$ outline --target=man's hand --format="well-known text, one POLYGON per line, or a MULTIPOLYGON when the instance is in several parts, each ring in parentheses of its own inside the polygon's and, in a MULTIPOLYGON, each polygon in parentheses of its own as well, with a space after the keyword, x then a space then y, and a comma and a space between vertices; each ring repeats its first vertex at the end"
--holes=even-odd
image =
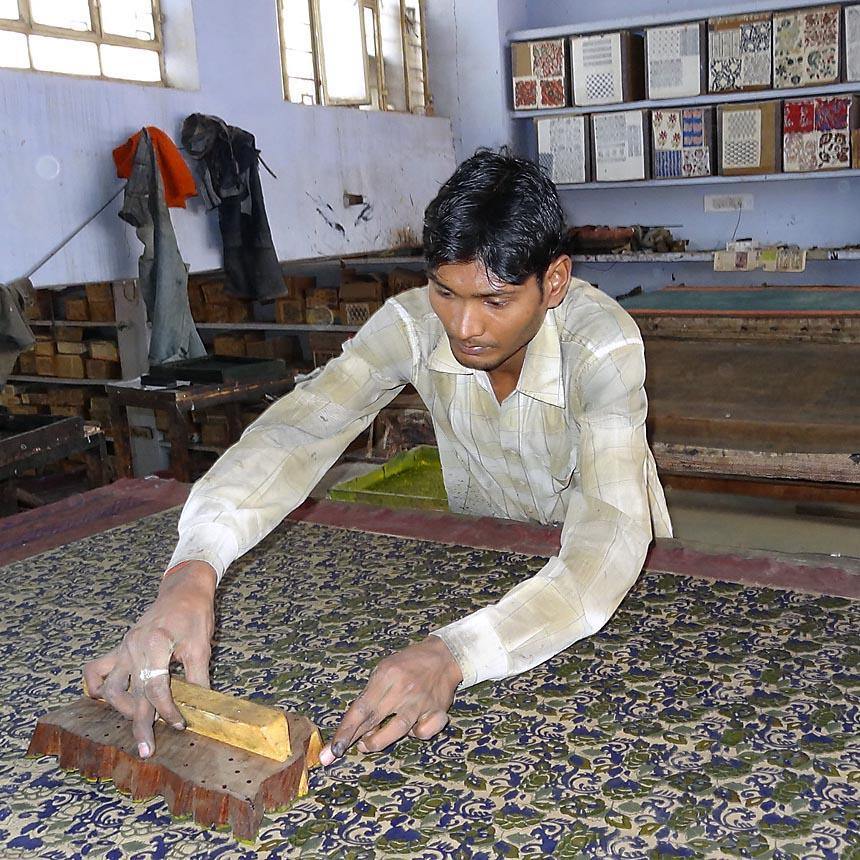
POLYGON ((94 698, 103 698, 125 717, 133 721, 133 731, 141 758, 148 758, 155 750, 153 726, 156 711, 161 718, 179 730, 186 726, 171 696, 167 671, 172 657, 182 662, 188 682, 208 687, 210 648, 214 627, 214 597, 217 577, 213 568, 205 562, 193 561, 179 565, 163 578, 156 600, 130 629, 117 647, 83 667, 88 694, 94 698), (140 673, 148 669, 143 680, 140 673))
POLYGON ((365 690, 350 706, 331 742, 320 753, 321 764, 328 766, 358 739, 358 750, 365 752, 379 751, 408 734, 421 739, 429 739, 444 728, 449 719, 447 713, 462 677, 461 669, 440 637, 430 635, 426 639, 382 660, 373 673, 365 690), (390 721, 380 726, 390 716, 390 721))

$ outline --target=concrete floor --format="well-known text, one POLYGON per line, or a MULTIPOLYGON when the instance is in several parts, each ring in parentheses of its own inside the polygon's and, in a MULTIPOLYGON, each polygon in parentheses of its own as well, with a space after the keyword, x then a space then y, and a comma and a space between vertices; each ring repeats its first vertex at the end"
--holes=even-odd
MULTIPOLYGON (((712 547, 771 551, 796 555, 815 555, 860 558, 860 507, 830 504, 825 507, 829 516, 808 514, 794 501, 781 501, 726 494, 694 492, 686 490, 668 489, 666 495, 677 538, 700 549, 712 547)), ((375 469, 378 465, 356 462, 344 462, 333 467, 311 494, 315 498, 324 498, 329 487, 375 469)))

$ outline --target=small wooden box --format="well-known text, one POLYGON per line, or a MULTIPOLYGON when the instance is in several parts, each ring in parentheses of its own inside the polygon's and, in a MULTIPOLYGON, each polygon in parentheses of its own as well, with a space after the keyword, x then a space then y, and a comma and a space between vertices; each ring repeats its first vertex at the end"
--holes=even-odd
POLYGON ((651 167, 649 117, 647 109, 607 113, 597 113, 592 116, 592 143, 594 156, 595 181, 625 181, 649 179, 651 167))
POLYGON ((300 324, 304 322, 305 318, 305 303, 303 298, 280 298, 275 301, 275 318, 277 323, 282 324, 300 324))
POLYGON ((88 303, 85 298, 66 298, 63 302, 64 319, 75 321, 86 321, 90 319, 89 312, 88 303))
POLYGON ((113 301, 104 302, 103 300, 98 302, 89 302, 89 312, 90 320, 102 322, 111 322, 115 320, 115 310, 113 301))
POLYGON ((566 47, 564 39, 518 42, 511 44, 511 56, 513 95, 514 110, 557 108, 566 106, 569 98, 566 47))
POLYGON ((737 103, 719 105, 717 110, 719 174, 724 175, 745 175, 779 173, 782 165, 781 128, 782 110, 780 100, 737 103))
POLYGON ((230 297, 226 294, 223 281, 219 280, 211 280, 200 283, 200 287, 206 304, 221 304, 230 302, 230 297))
POLYGON ((91 303, 106 302, 113 303, 114 297, 111 283, 91 283, 85 285, 85 290, 87 301, 91 303))
POLYGON ((586 116, 558 116, 536 119, 538 146, 538 164, 555 184, 580 184, 590 181, 591 174, 590 117, 586 116))
POLYGON ((37 335, 34 347, 35 354, 38 356, 53 356, 57 351, 57 344, 50 335, 37 335))
POLYGON ((768 12, 710 18, 708 24, 709 91, 713 93, 747 91, 770 88, 772 78, 773 52, 773 24, 772 13, 768 12))
POLYGON ((121 377, 121 371, 119 363, 105 361, 98 359, 89 358, 85 360, 86 377, 93 379, 116 379, 121 377))
POLYGON ((325 307, 337 310, 339 302, 337 289, 329 288, 321 288, 317 287, 307 292, 305 298, 306 307, 325 307))
POLYGON ((90 358, 106 361, 119 362, 119 351, 117 342, 109 340, 87 340, 84 345, 88 350, 90 358))
POLYGON ((246 341, 241 335, 223 334, 221 335, 216 335, 213 340, 213 351, 215 355, 223 356, 242 357, 247 356, 246 341))
POLYGON ((72 355, 83 355, 87 353, 87 345, 80 341, 66 341, 58 340, 56 343, 56 349, 59 354, 72 355))
POLYGON ((382 307, 382 302, 376 301, 366 301, 362 302, 343 302, 340 306, 340 317, 342 324, 352 326, 360 326, 367 322, 371 315, 382 307))
POLYGON ((298 338, 290 336, 279 336, 257 341, 245 343, 248 357, 261 358, 280 358, 290 361, 301 358, 301 351, 298 338))
POLYGON ((646 66, 646 99, 681 98, 699 96, 707 91, 707 65, 706 61, 707 23, 700 21, 650 28, 646 30, 645 58, 646 66))
POLYGON ((34 355, 35 374, 42 376, 55 376, 54 360, 55 356, 34 355))
POLYGON ((55 330, 55 334, 57 341, 74 342, 80 342, 83 338, 84 328, 77 326, 58 326, 55 330))
POLYGON ((642 35, 628 31, 615 31, 606 33, 571 37, 571 61, 573 104, 580 106, 590 106, 642 100, 645 95, 644 68, 644 39, 642 35))
POLYGON ((24 375, 35 375, 38 373, 37 368, 35 351, 31 349, 19 354, 17 362, 17 369, 19 374, 24 375))
POLYGON ((53 365, 53 374, 58 377, 63 378, 74 378, 79 379, 84 377, 84 359, 79 355, 61 355, 54 356, 53 365))

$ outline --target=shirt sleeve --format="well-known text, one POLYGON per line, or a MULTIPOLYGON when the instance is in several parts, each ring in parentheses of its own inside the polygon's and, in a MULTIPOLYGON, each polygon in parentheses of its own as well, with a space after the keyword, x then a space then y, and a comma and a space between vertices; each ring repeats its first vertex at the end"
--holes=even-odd
POLYGON ((583 638, 602 629, 640 574, 652 536, 647 480, 645 365, 642 341, 628 342, 590 358, 570 389, 580 427, 578 470, 562 530, 560 555, 551 558, 537 575, 515 586, 498 602, 433 632, 445 641, 463 672, 462 688, 487 680, 504 678, 531 669, 583 638))
POLYGON ((184 561, 201 560, 213 565, 219 581, 232 561, 254 546, 301 503, 349 444, 400 391, 410 381, 414 359, 407 322, 393 301, 387 302, 343 348, 343 353, 268 408, 193 486, 179 519, 179 540, 168 567, 184 561))

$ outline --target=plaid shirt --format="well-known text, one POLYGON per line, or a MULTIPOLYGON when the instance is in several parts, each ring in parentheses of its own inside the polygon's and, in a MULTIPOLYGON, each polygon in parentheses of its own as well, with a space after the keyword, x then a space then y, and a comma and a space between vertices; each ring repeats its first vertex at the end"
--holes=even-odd
POLYGON ((427 286, 391 298, 344 347, 343 353, 270 407, 192 488, 179 522, 180 538, 170 564, 197 558, 211 563, 220 578, 230 562, 254 546, 303 500, 350 443, 409 382, 416 388, 432 414, 450 508, 453 512, 562 524, 561 550, 535 575, 516 586, 498 601, 433 632, 444 640, 462 669, 464 688, 486 679, 499 679, 530 669, 604 626, 639 575, 652 536, 671 536, 671 524, 645 432, 646 409, 644 348, 636 324, 614 300, 575 277, 561 306, 548 312, 541 328, 529 344, 517 387, 500 405, 485 371, 467 369, 457 362, 440 322, 430 307, 427 286))

